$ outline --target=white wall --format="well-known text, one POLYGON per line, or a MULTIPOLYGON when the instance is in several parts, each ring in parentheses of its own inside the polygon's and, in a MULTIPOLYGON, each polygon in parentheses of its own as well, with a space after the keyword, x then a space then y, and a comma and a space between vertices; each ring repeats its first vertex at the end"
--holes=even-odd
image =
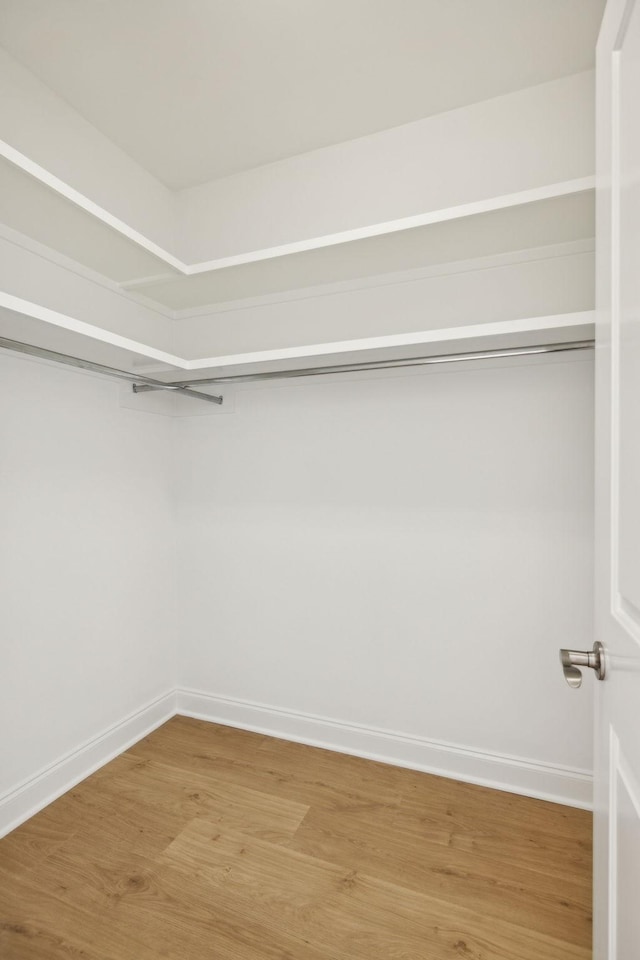
MULTIPOLYGON (((592 364, 588 354, 437 369, 237 389, 234 416, 184 420, 176 459, 179 505, 182 685, 216 695, 205 709, 196 697, 194 712, 231 710, 232 719, 277 724, 277 715, 252 710, 251 703, 331 720, 339 726, 323 727, 325 741, 341 743, 341 723, 378 727, 405 737, 442 741, 499 757, 514 756, 546 767, 591 768, 591 682, 576 694, 564 684, 557 656, 560 645, 590 647, 592 640, 592 364)), ((495 779, 510 777, 498 764, 495 779)), ((312 730, 301 718, 298 734, 312 730)))
POLYGON ((0 746, 0 796, 93 738, 174 685, 175 655, 170 567, 173 508, 168 469, 171 420, 119 408, 117 384, 84 373, 4 354, 0 355, 0 746))

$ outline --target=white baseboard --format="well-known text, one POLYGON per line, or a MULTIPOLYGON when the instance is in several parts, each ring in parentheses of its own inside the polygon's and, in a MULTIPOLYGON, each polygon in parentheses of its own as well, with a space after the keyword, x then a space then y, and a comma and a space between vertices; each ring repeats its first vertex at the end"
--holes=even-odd
POLYGON ((12 830, 143 737, 176 714, 176 693, 172 690, 151 702, 51 764, 0 798, 0 838, 12 830))
POLYGON ((592 775, 589 771, 535 762, 525 758, 495 754, 452 744, 281 709, 261 704, 179 688, 176 692, 177 714, 249 730, 267 735, 422 771, 518 794, 586 809, 592 809, 592 775))
POLYGON ((164 694, 48 766, 0 798, 0 837, 5 835, 176 714, 241 728, 272 736, 523 795, 585 809, 592 808, 592 774, 588 771, 535 762, 528 759, 479 751, 462 746, 273 707, 256 703, 179 688, 164 694))

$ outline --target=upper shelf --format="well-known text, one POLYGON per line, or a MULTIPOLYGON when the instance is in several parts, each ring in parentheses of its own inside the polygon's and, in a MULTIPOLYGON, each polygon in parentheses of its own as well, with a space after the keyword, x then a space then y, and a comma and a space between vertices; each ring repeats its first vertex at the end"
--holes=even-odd
POLYGON ((216 305, 303 289, 317 290, 323 286, 354 282, 381 275, 393 274, 533 248, 593 238, 595 230, 593 189, 582 189, 582 182, 550 187, 551 197, 539 190, 443 210, 371 228, 371 235, 341 238, 318 238, 300 252, 283 247, 275 251, 257 251, 253 261, 229 266, 214 265, 207 271, 188 276, 176 276, 125 283, 126 288, 173 311, 191 313, 216 305))
POLYGON ((316 344, 304 347, 198 359, 190 362, 187 369, 194 378, 237 375, 287 370, 421 357, 434 357, 456 353, 495 350, 561 343, 569 343, 592 339, 595 331, 595 315, 591 310, 575 313, 426 330, 413 333, 365 338, 358 340, 316 344))

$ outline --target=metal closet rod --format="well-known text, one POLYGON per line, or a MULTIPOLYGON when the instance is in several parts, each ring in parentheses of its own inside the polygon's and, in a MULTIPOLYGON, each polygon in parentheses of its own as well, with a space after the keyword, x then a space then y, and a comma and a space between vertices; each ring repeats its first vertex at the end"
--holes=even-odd
POLYGON ((173 391, 183 395, 220 405, 224 402, 222 396, 215 396, 191 389, 187 385, 167 383, 161 381, 66 354, 39 347, 10 339, 0 337, 0 348, 9 350, 100 374, 132 383, 134 392, 142 390, 164 390, 173 391))
POLYGON ((130 382, 135 393, 162 390, 174 391, 182 395, 217 404, 223 404, 223 398, 191 389, 195 385, 228 384, 285 379, 408 367, 486 359, 546 354, 591 349, 595 343, 593 339, 537 345, 386 360, 382 360, 308 368, 214 377, 187 381, 165 382, 69 355, 13 340, 0 337, 0 348, 75 367, 130 382))
MULTIPOLYGON (((212 377, 186 381, 175 382, 174 386, 182 387, 198 385, 229 384, 317 376, 344 373, 419 366, 476 360, 535 355, 592 349, 596 343, 592 338, 577 341, 488 350, 385 360, 377 360, 355 363, 248 374, 212 377)), ((138 388, 138 392, 156 389, 153 386, 138 388)))

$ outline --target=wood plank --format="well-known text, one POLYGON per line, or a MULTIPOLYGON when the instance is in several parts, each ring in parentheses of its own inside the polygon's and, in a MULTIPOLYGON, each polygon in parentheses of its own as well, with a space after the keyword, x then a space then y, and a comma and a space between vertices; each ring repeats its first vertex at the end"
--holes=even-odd
POLYGON ((37 867, 53 851, 72 836, 75 827, 58 823, 55 818, 36 815, 24 824, 19 829, 0 839, 0 871, 4 871, 7 876, 22 876, 37 867))
POLYGON ((401 783, 395 769, 387 765, 322 749, 275 739, 244 731, 233 731, 243 735, 238 751, 229 748, 229 732, 232 728, 180 718, 185 723, 179 728, 171 721, 160 730, 133 747, 131 753, 140 759, 154 759, 196 774, 201 773, 287 799, 341 809, 352 804, 359 805, 370 801, 373 791, 378 801, 397 803, 401 796, 401 783), (187 724, 199 724, 193 730, 187 724), (173 724, 164 737, 164 730, 173 724))
POLYGON ((189 820, 197 816, 204 816, 231 829, 241 829, 246 833, 274 840, 287 840, 294 834, 309 809, 308 805, 205 775, 190 772, 188 776, 178 767, 149 759, 143 767, 137 766, 122 777, 102 782, 101 791, 115 798, 123 798, 144 806, 155 806, 168 814, 189 820))
MULTIPOLYGON (((43 847, 37 862, 38 867, 49 856, 79 835, 87 838, 87 854, 96 854, 124 836, 128 836, 131 852, 151 855, 165 848, 175 837, 188 821, 189 817, 169 813, 153 803, 142 817, 140 807, 123 796, 118 796, 104 789, 104 778, 97 781, 92 776, 71 790, 6 838, 16 849, 14 858, 28 855, 31 834, 52 838, 43 847)), ((0 855, 0 868, 4 868, 4 859, 0 855)))
POLYGON ((310 944, 290 930, 285 918, 278 924, 266 925, 251 903, 236 902, 235 898, 222 896, 201 878, 199 871, 177 871, 166 865, 155 870, 148 884, 133 886, 122 895, 114 910, 114 923, 133 932, 134 937, 157 951, 156 955, 195 960, 286 960, 345 960, 344 955, 331 953, 310 944))
MULTIPOLYGON (((33 873, 28 877, 16 878, 11 885, 3 883, 0 892, 0 957, 5 960, 80 960, 157 960, 158 955, 144 945, 135 943, 132 939, 130 929, 113 922, 112 913, 101 904, 101 909, 82 909, 75 901, 65 900, 49 889, 49 878, 40 876, 40 870, 37 877, 33 873)), ((57 876, 55 884, 64 887, 64 878, 57 876)))
POLYGON ((501 863, 515 867, 520 866, 591 887, 592 850, 591 817, 589 813, 539 801, 521 805, 515 804, 508 810, 493 807, 490 795, 477 796, 470 790, 464 798, 442 803, 437 796, 403 798, 395 821, 404 832, 412 834, 416 842, 427 841, 444 845, 449 848, 498 859, 501 863), (571 826, 563 834, 561 825, 565 817, 571 826), (558 812, 550 818, 548 807, 558 807, 558 812))
MULTIPOLYGON (((220 901, 194 871, 187 875, 159 869, 152 861, 131 854, 128 834, 119 843, 92 848, 90 838, 77 835, 43 864, 38 872, 37 886, 21 886, 19 893, 20 911, 28 917, 24 930, 17 930, 15 915, 0 899, 0 931, 4 922, 6 929, 5 943, 13 950, 23 947, 27 952, 15 955, 27 958, 30 943, 44 944, 42 957, 57 935, 60 943, 59 957, 90 956, 83 952, 91 947, 90 955, 111 960, 121 955, 125 958, 203 958, 221 960, 273 960, 289 957, 299 960, 326 960, 328 955, 290 936, 286 929, 269 929, 255 920, 250 906, 237 911, 232 903, 220 901), (126 936, 128 945, 124 950, 121 938, 126 936)), ((13 952, 1 955, 13 959, 13 952)))
POLYGON ((311 811, 289 845, 293 850, 361 872, 447 902, 467 907, 554 937, 566 938, 586 947, 591 943, 591 901, 589 885, 550 872, 530 871, 524 863, 506 861, 489 850, 482 853, 461 849, 423 837, 412 822, 385 808, 367 811, 361 816, 348 811, 339 816, 317 807, 311 811))
POLYGON ((444 814, 447 818, 470 824, 472 831, 484 822, 491 822, 499 825, 501 830, 510 828, 512 833, 522 833, 523 824, 539 830, 549 837, 554 836, 564 841, 572 839, 591 854, 591 836, 592 816, 590 812, 563 805, 441 777, 410 770, 402 770, 403 800, 406 804, 432 810, 438 818, 444 814))
POLYGON ((200 819, 192 821, 158 860, 186 873, 197 871, 197 876, 215 888, 216 899, 224 894, 272 929, 282 927, 315 947, 356 960, 376 960, 396 956, 418 960, 451 960, 462 955, 471 958, 517 960, 588 960, 590 949, 470 910, 298 852, 239 834, 220 832, 217 826, 200 819))

